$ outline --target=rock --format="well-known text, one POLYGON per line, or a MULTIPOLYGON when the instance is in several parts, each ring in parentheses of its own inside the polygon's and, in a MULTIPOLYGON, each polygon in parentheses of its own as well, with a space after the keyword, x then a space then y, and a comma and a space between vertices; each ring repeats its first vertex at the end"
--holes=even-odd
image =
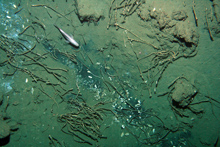
POLYGON ((91 0, 77 0, 77 4, 76 6, 77 10, 77 14, 78 16, 80 21, 83 22, 97 22, 102 18, 104 18, 104 8, 106 7, 102 5, 105 4, 101 1, 91 0))
POLYGON ((173 35, 181 41, 184 42, 190 46, 194 45, 197 46, 199 38, 199 36, 195 29, 196 28, 191 27, 187 22, 181 22, 183 21, 179 22, 178 22, 175 27, 175 29, 173 33, 173 35))
POLYGON ((189 105, 192 101, 194 97, 197 93, 197 90, 191 83, 184 79, 179 79, 175 84, 175 88, 172 94, 172 99, 175 103, 175 106, 181 107, 183 108, 189 105))
POLYGON ((14 131, 18 130, 19 126, 17 122, 13 120, 11 121, 9 121, 8 124, 10 126, 10 130, 13 131, 14 131))
POLYGON ((2 139, 8 137, 10 134, 10 128, 8 124, 4 121, 1 120, 0 123, 0 139, 2 139))
POLYGON ((150 11, 151 13, 150 7, 147 5, 142 5, 139 7, 139 11, 138 14, 141 19, 147 21, 151 20, 150 11))
POLYGON ((181 21, 182 20, 186 20, 188 16, 187 17, 187 13, 183 10, 179 10, 181 11, 174 11, 172 14, 172 18, 175 20, 181 21))
POLYGON ((166 25, 168 25, 171 20, 167 14, 163 11, 159 11, 157 14, 157 15, 156 19, 159 25, 159 28, 162 29, 166 27, 166 25))

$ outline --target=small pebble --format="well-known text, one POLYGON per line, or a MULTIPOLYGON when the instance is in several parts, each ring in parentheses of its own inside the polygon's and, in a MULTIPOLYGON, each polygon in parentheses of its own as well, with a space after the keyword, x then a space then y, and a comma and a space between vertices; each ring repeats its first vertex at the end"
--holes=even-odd
POLYGON ((128 136, 129 135, 128 131, 126 134, 125 132, 125 136, 128 136))
POLYGON ((121 135, 122 138, 124 136, 124 132, 122 132, 121 135))

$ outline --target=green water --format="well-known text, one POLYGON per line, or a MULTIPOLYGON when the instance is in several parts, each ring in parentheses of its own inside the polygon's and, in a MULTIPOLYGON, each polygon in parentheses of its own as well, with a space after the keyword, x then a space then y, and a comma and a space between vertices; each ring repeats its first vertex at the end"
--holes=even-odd
POLYGON ((220 8, 219 1, 161 0, 105 0, 101 1, 95 0, 8 0, 0 0, 0 8, 2 12, 0 16, 1 25, 0 50, 0 146, 31 146, 35 147, 42 146, 62 147, 83 146, 114 146, 131 147, 138 146, 177 147, 220 146, 219 140, 220 76, 220 50, 219 17, 220 8), (71 36, 79 43, 79 48, 67 42, 65 37, 54 25, 58 27, 71 36))

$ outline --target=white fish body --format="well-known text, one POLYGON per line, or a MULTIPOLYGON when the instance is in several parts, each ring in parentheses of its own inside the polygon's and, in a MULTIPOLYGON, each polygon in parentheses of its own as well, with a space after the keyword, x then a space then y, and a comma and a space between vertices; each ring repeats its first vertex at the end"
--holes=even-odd
POLYGON ((73 37, 72 37, 66 33, 61 29, 55 25, 54 25, 61 33, 66 39, 69 43, 77 47, 79 47, 79 44, 75 41, 73 37))

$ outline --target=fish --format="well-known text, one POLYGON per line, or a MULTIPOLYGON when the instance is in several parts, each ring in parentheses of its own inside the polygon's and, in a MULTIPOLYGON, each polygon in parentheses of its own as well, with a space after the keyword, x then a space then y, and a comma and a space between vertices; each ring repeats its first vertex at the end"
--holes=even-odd
POLYGON ((54 24, 54 25, 60 32, 69 43, 76 47, 79 47, 79 44, 75 41, 73 37, 64 32, 64 31, 54 24))

